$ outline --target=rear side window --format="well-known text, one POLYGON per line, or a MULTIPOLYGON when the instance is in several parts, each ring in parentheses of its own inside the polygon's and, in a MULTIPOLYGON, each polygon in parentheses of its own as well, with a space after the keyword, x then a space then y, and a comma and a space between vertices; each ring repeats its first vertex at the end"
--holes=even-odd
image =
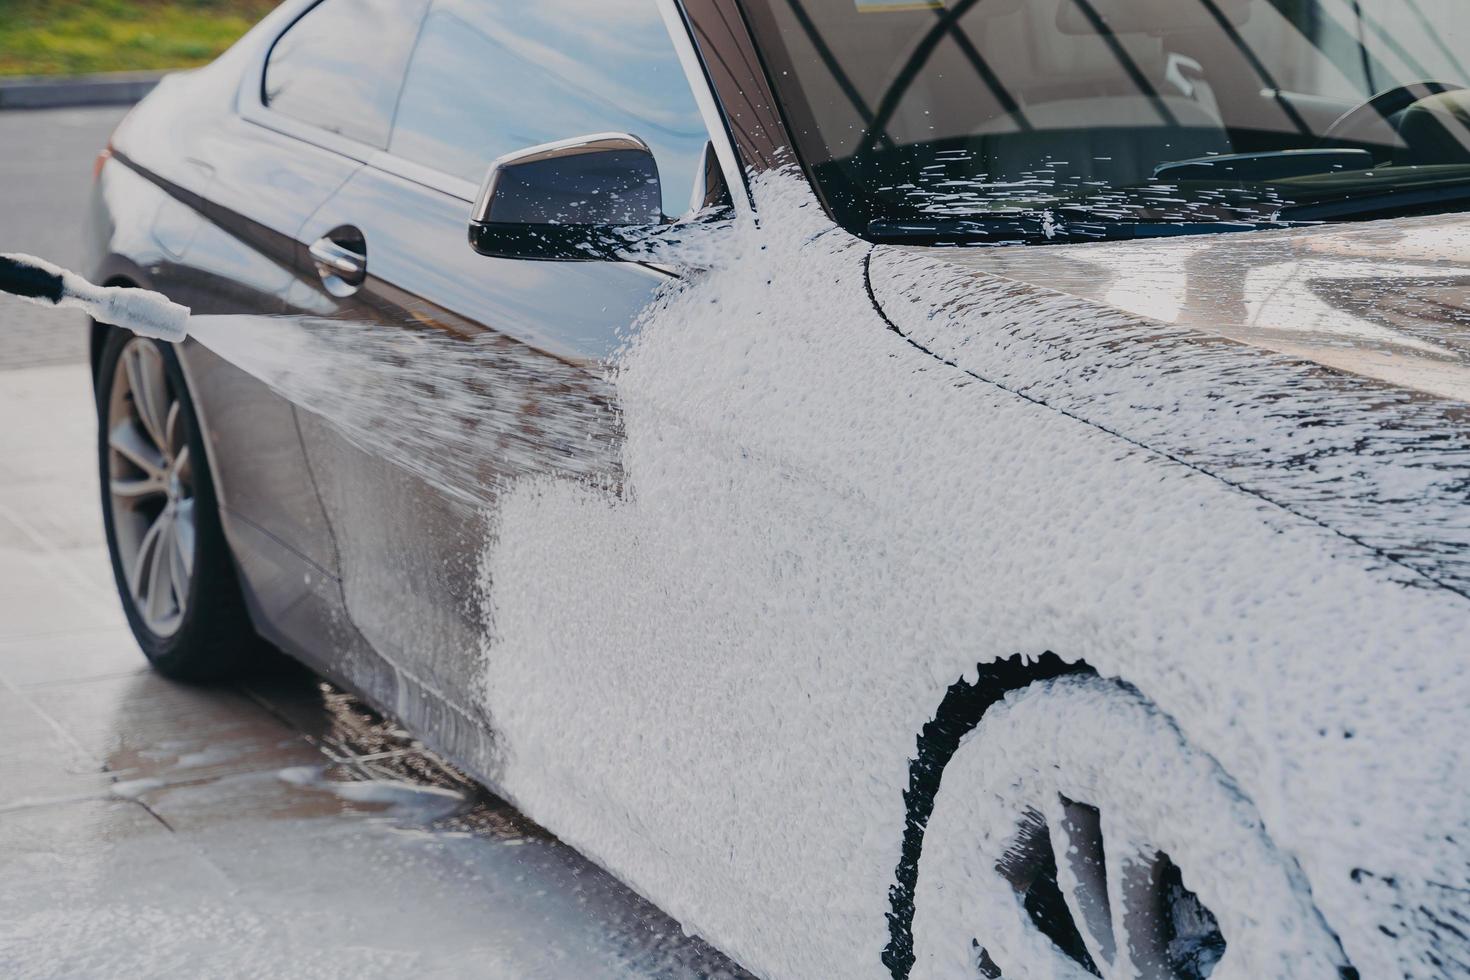
POLYGON ((271 109, 303 122, 381 148, 386 146, 403 72, 428 0, 324 0, 301 17, 274 45, 265 71, 264 100, 271 109))
POLYGON ((478 184, 495 158, 530 146, 599 132, 618 131, 640 136, 653 150, 660 170, 666 213, 676 215, 686 212, 708 135, 655 0, 434 0, 405 80, 390 147, 391 153, 478 184))

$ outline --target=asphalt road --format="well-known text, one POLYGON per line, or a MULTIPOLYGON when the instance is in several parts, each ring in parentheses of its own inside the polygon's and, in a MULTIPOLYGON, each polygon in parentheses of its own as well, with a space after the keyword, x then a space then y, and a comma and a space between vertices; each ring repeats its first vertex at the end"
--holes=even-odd
MULTIPOLYGON (((0 917, 0 977, 440 977, 547 978, 744 977, 742 971, 568 847, 454 771, 395 725, 303 670, 232 687, 182 687, 151 673, 125 625, 103 543, 96 472, 96 434, 81 322, 11 302, 0 307, 0 538, 0 917)), ((76 263, 92 160, 121 113, 114 109, 0 114, 0 250, 33 252, 64 264, 76 263)))
MULTIPOLYGON (((0 251, 33 254, 84 274, 91 272, 82 268, 83 226, 88 204, 93 163, 127 110, 114 107, 0 112, 0 251)), ((0 297, 0 370, 37 364, 79 361, 85 358, 85 318, 79 314, 42 311, 9 297, 0 297)))

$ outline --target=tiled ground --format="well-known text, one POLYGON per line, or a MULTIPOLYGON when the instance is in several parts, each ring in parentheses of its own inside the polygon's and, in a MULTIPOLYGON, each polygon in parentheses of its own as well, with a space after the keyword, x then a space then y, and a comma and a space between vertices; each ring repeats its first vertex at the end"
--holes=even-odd
POLYGON ((657 977, 739 975, 736 968, 509 807, 463 780, 392 725, 303 672, 236 689, 177 686, 150 672, 129 634, 112 588, 100 523, 89 384, 83 364, 0 370, 0 637, 0 977, 437 977, 657 977))

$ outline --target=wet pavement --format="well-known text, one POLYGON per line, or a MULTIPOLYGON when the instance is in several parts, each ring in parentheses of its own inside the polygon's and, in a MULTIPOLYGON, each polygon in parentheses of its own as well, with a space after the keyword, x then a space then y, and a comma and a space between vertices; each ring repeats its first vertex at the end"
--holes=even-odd
MULTIPOLYGON (((206 688, 175 685, 150 672, 124 624, 103 543, 95 469, 95 425, 78 324, 62 320, 53 339, 37 319, 16 327, 13 307, 0 313, 0 543, 0 977, 451 977, 544 978, 744 976, 737 968, 603 872, 423 749, 402 730, 303 670, 243 686, 206 688)), ((9 224, 0 249, 45 251, 18 240, 9 224)), ((13 117, 0 114, 0 144, 9 156, 13 117)), ((110 121, 93 110, 94 129, 110 121)))
POLYGON ((588 862, 430 754, 387 720, 302 670, 233 689, 175 685, 150 672, 123 622, 106 564, 92 464, 93 426, 83 365, 0 371, 0 404, 12 423, 0 431, 0 451, 8 465, 0 475, 0 869, 0 976, 315 976, 662 977, 739 975, 735 968, 588 862))

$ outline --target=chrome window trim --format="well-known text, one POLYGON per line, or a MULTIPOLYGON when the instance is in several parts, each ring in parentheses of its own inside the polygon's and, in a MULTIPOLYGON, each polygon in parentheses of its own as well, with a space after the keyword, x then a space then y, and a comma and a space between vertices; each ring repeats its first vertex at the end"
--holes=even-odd
POLYGON ((375 170, 398 177, 471 205, 475 202, 479 186, 471 181, 451 175, 431 167, 379 150, 372 153, 364 163, 375 170))
POLYGON ((245 108, 239 115, 247 122, 334 153, 360 163, 367 163, 374 155, 383 151, 375 147, 290 118, 274 112, 262 105, 245 108))

